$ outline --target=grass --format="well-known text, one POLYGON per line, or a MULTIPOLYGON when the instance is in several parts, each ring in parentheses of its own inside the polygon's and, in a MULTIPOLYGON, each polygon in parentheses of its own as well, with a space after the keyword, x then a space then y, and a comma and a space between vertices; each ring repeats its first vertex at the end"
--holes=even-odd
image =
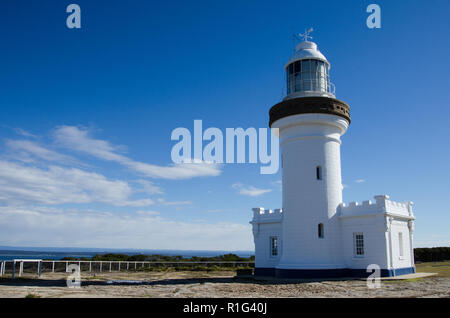
POLYGON ((433 277, 445 277, 450 278, 450 261, 443 261, 439 262, 428 262, 417 264, 416 265, 416 271, 420 273, 421 272, 432 273, 436 273, 438 274, 433 277))
POLYGON ((40 296, 35 294, 30 293, 26 295, 25 298, 40 298, 40 296))

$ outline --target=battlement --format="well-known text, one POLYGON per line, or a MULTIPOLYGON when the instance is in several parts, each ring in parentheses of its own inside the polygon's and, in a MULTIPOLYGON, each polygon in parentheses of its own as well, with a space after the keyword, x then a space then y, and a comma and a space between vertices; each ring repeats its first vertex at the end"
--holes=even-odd
POLYGON ((266 209, 266 210, 262 207, 258 207, 260 208, 253 208, 253 218, 252 223, 277 222, 281 222, 283 214, 282 209, 274 209, 276 210, 266 209))
POLYGON ((348 206, 342 202, 338 209, 340 216, 344 217, 347 216, 353 216, 369 214, 385 213, 389 213, 409 217, 414 217, 412 209, 413 202, 408 202, 402 203, 389 200, 389 196, 385 195, 379 195, 375 196, 374 195, 375 203, 370 200, 363 201, 361 204, 357 202, 350 202, 348 206))

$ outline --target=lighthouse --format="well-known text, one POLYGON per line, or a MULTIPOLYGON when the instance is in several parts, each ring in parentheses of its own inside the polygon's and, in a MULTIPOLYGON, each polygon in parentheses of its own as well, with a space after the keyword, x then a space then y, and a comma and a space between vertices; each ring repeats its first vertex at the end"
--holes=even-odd
POLYGON ((303 41, 297 44, 294 54, 285 65, 287 90, 285 98, 269 110, 269 127, 279 129, 282 175, 282 209, 270 210, 254 208, 252 221, 255 246, 255 275, 274 276, 282 278, 363 276, 368 265, 377 263, 383 276, 391 276, 414 272, 414 260, 412 254, 412 232, 414 219, 411 202, 401 203, 390 201, 387 195, 375 196, 375 202, 365 201, 361 204, 353 202, 348 206, 343 203, 341 168, 341 138, 347 130, 351 122, 349 105, 335 97, 335 87, 330 78, 330 63, 319 50, 317 44, 309 40, 309 32, 305 32, 303 41), (397 228, 391 227, 393 221, 397 228))

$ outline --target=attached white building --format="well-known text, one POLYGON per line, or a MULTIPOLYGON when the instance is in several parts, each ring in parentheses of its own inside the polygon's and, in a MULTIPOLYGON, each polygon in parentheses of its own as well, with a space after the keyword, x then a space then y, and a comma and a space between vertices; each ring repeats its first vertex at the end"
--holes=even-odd
POLYGON ((387 195, 374 196, 375 201, 353 202, 347 205, 342 202, 342 191, 340 153, 341 137, 346 131, 350 123, 350 109, 347 104, 335 98, 334 87, 329 78, 330 64, 313 42, 305 41, 298 44, 295 53, 285 67, 287 78, 287 97, 270 109, 270 128, 279 128, 282 168, 282 209, 272 211, 255 207, 252 221, 255 246, 255 275, 283 277, 323 277, 366 276, 370 274, 366 270, 369 265, 376 264, 381 269, 380 276, 393 276, 415 272, 412 243, 414 220, 412 202, 404 203, 392 202, 387 195))

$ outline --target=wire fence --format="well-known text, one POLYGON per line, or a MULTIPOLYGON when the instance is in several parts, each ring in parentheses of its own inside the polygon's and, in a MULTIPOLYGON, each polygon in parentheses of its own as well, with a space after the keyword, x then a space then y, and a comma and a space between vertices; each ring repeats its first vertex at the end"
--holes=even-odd
POLYGON ((0 262, 0 277, 10 274, 13 279, 18 276, 20 277, 25 273, 35 273, 40 277, 42 273, 48 273, 63 272, 70 273, 69 266, 73 264, 77 265, 81 272, 95 272, 99 273, 104 272, 137 271, 155 271, 169 269, 169 268, 181 270, 199 270, 228 269, 233 270, 250 268, 254 267, 254 261, 113 261, 81 261, 49 260, 9 260, 0 262))

